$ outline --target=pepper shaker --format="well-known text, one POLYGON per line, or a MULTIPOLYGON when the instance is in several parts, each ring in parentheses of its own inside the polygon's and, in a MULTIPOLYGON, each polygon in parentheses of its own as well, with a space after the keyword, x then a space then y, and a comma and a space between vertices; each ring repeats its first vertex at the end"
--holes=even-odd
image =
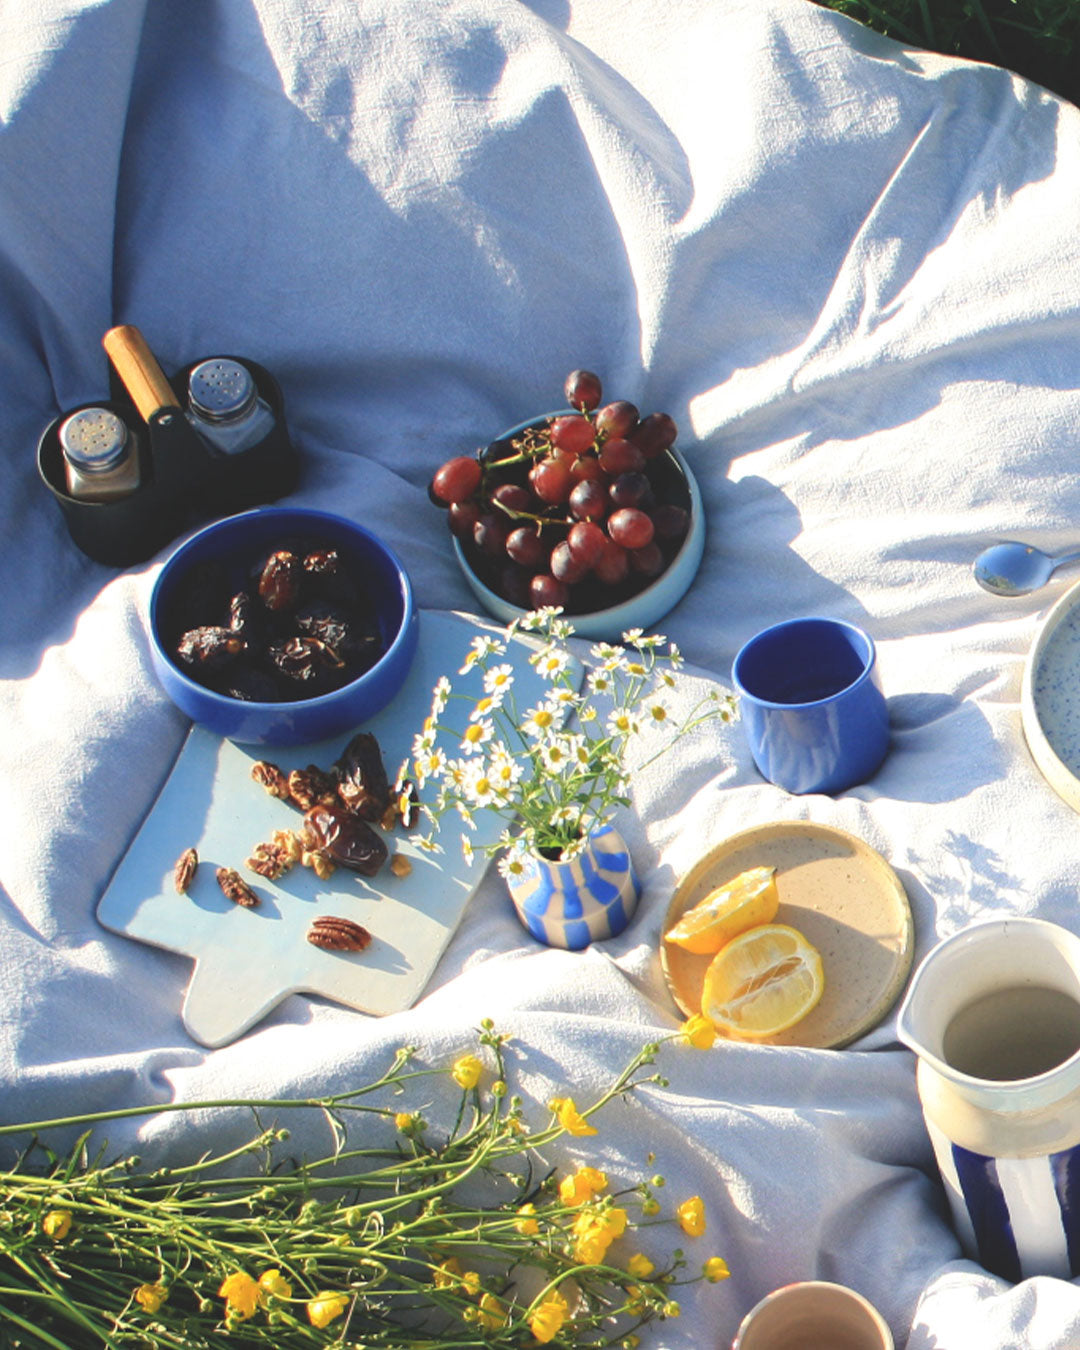
POLYGON ((188 383, 188 420, 212 447, 225 454, 237 454, 258 444, 275 428, 275 418, 270 406, 258 395, 252 373, 239 362, 225 358, 212 358, 202 362, 191 371, 188 383))

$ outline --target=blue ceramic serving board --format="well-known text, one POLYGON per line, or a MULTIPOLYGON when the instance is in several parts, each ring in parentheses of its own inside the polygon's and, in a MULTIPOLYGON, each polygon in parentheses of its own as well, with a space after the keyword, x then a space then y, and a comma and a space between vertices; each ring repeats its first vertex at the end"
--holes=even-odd
MULTIPOLYGON (((296 866, 277 882, 267 881, 243 866, 255 845, 279 829, 296 829, 301 817, 290 805, 267 794, 250 776, 256 760, 270 759, 286 772, 312 763, 329 768, 353 733, 311 745, 278 750, 233 743, 194 725, 171 773, 98 905, 98 919, 110 931, 193 958, 195 965, 183 1000, 182 1021, 191 1037, 213 1048, 236 1039, 292 993, 315 994, 370 1014, 383 1015, 411 1007, 428 982, 484 872, 483 844, 493 842, 505 826, 493 813, 477 813, 469 838, 478 854, 470 867, 460 850, 464 825, 454 813, 445 815, 438 835, 442 851, 433 855, 416 850, 400 826, 386 837, 390 854, 404 854, 412 866, 408 876, 394 876, 387 863, 373 879, 339 868, 324 882, 309 868, 296 866), (359 954, 318 949, 305 939, 314 917, 336 915, 360 923, 374 935, 371 945, 359 954), (224 897, 214 875, 218 866, 235 867, 261 898, 257 909, 242 908, 224 897), (174 889, 174 866, 182 851, 196 847, 200 861, 193 884, 183 896, 174 889)), ((394 779, 430 709, 433 685, 445 674, 459 693, 482 694, 481 671, 458 675, 476 635, 501 630, 469 615, 421 612, 418 653, 397 697, 362 728, 377 735, 389 778, 394 779)), ((517 706, 528 709, 549 688, 528 662, 531 640, 515 637, 504 660, 514 665, 517 706)), ((452 699, 442 719, 460 738, 471 704, 452 699)), ((443 738, 447 754, 457 753, 457 739, 443 738)))

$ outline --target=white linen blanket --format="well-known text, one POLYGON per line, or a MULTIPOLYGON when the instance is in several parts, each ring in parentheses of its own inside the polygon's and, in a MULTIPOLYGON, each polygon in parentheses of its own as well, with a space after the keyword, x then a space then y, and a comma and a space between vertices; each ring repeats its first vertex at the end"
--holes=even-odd
MULTIPOLYGON (((913 904, 918 959, 941 937, 989 914, 1036 914, 1079 930, 1077 817, 1046 785, 1026 752, 1017 708, 1022 667, 1050 593, 1001 602, 976 589, 969 565, 980 547, 1005 536, 1059 548, 1080 531, 1080 110, 1007 73, 902 48, 804 0, 436 0, 203 0, 191 5, 41 0, 4 13, 0 83, 0 427, 5 455, 0 857, 0 1118, 4 1123, 156 1101, 317 1092, 361 1081, 406 1041, 434 1064, 467 1049, 483 1016, 514 1036, 520 1085, 536 1110, 559 1091, 589 1100, 644 1042, 679 1026, 657 956, 662 919, 675 882, 708 847, 758 822, 805 818, 857 833, 897 868, 913 904), (103 930, 97 902, 175 760, 188 726, 157 686, 148 661, 147 598, 162 557, 119 572, 78 553, 35 469, 36 437, 60 409, 104 393, 103 332, 116 323, 138 324, 166 371, 220 350, 248 355, 277 374, 305 470, 292 502, 340 511, 370 525, 403 556, 424 609, 473 608, 425 486, 440 462, 561 401, 562 378, 577 365, 599 371, 609 395, 673 414, 706 505, 709 538, 697 583, 661 626, 702 676, 727 684, 734 651, 766 623, 820 613, 859 622, 875 638, 893 726, 892 752, 872 782, 836 797, 792 798, 759 778, 737 726, 690 739, 635 784, 635 807, 619 817, 645 886, 637 918, 622 937, 575 955, 537 947, 518 924, 492 868, 416 1008, 381 1020, 297 995, 233 1045, 209 1052, 185 1036, 178 1013, 191 962, 103 930)), ((635 1109, 616 1109, 582 1156, 631 1182, 659 1168, 673 1202, 700 1193, 710 1225, 689 1256, 724 1255, 732 1279, 683 1291, 683 1314, 650 1333, 663 1350, 727 1345, 747 1307, 779 1283, 816 1276, 853 1285, 877 1303, 907 1350, 1055 1350, 1080 1343, 1080 1288, 1045 1278, 1010 1287, 959 1256, 916 1098, 913 1061, 888 1019, 850 1050, 664 1049, 668 1087, 646 1089, 635 1109)), ((198 1128, 170 1117, 109 1131, 115 1149, 199 1151, 198 1128)))

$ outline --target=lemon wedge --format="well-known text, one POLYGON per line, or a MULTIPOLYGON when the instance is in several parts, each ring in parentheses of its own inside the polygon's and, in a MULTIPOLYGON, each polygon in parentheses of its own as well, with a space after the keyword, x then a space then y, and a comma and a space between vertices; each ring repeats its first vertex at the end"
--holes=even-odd
POLYGON ((796 928, 781 924, 764 924, 744 931, 723 946, 709 965, 703 985, 702 1011, 726 1037, 743 1040, 764 1040, 796 1025, 819 1003, 826 985, 820 953, 796 928))
POLYGON ((775 879, 776 867, 759 866, 746 870, 725 885, 714 889, 700 902, 685 912, 665 936, 667 940, 689 952, 697 954, 716 953, 734 937, 755 926, 770 923, 778 912, 779 900, 775 879))

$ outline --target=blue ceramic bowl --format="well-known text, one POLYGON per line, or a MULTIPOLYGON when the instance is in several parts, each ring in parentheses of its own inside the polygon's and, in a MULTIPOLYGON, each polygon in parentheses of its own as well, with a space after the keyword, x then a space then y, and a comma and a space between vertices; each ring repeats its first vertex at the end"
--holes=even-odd
MULTIPOLYGON (((241 743, 289 746, 319 741, 358 726, 388 704, 401 687, 417 650, 418 624, 409 577, 394 553, 371 532, 340 516, 307 508, 265 507, 224 519, 205 527, 177 548, 165 563, 155 583, 150 600, 151 655, 155 672, 168 696, 186 715, 219 735, 241 743), (375 610, 384 650, 376 664, 347 684, 329 693, 289 702, 257 702, 238 699, 209 689, 188 676, 169 651, 170 613, 195 567, 209 563, 248 568, 260 553, 282 545, 291 535, 338 550, 365 586, 375 610)), ((221 622, 208 615, 206 623, 221 622)))
MULTIPOLYGON (((689 530, 665 570, 648 585, 628 598, 608 607, 581 613, 567 613, 566 618, 572 624, 576 636, 619 643, 625 631, 636 628, 648 631, 682 599, 693 581, 701 564, 705 543, 705 517, 699 487, 684 457, 675 447, 667 452, 672 474, 682 479, 690 518, 689 530)), ((520 618, 526 611, 510 602, 491 588, 472 566, 459 540, 452 536, 452 547, 469 588, 486 611, 505 622, 520 618)), ((497 439, 504 441, 537 424, 535 417, 506 431, 497 439)))

